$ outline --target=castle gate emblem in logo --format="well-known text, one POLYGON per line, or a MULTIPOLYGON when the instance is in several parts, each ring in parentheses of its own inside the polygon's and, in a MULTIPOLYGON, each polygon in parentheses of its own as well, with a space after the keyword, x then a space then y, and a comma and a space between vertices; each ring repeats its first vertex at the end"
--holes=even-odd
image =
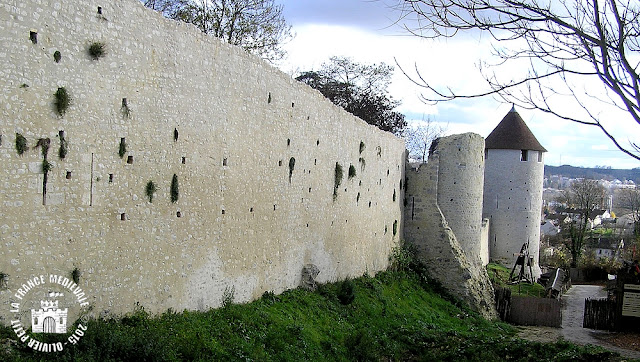
POLYGON ((75 325, 75 319, 71 320, 70 316, 78 318, 89 305, 86 294, 77 284, 68 278, 52 274, 47 276, 43 275, 33 277, 21 285, 13 296, 16 300, 11 302, 11 327, 19 340, 34 350, 44 352, 59 352, 69 345, 74 345, 78 343, 88 328, 79 322, 71 334, 68 328, 75 325), (58 342, 46 343, 39 340, 38 334, 57 334, 62 335, 58 342))

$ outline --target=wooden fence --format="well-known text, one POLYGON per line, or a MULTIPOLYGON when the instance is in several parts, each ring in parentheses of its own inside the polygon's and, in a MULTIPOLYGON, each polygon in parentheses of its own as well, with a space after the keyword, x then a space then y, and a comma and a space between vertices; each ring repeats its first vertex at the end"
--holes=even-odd
POLYGON ((585 307, 584 312, 583 327, 586 328, 602 330, 616 330, 617 310, 616 302, 605 299, 585 299, 585 307))

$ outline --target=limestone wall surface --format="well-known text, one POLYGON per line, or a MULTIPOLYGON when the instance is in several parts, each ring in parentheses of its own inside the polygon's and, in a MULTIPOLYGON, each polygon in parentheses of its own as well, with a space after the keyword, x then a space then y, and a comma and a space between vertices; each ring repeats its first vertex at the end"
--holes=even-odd
MULTIPOLYGON (((458 145, 480 137, 474 134, 463 134, 440 138, 434 151, 429 156, 428 163, 422 164, 417 168, 409 167, 406 171, 406 194, 407 202, 404 219, 404 240, 416 247, 418 256, 425 264, 430 276, 439 282, 453 295, 463 300, 487 319, 497 318, 493 298, 493 289, 485 268, 476 254, 470 261, 467 255, 438 203, 441 183, 439 177, 444 174, 438 169, 443 165, 448 168, 451 164, 451 155, 458 152, 458 145)), ((472 142, 477 146, 472 150, 481 153, 485 142, 472 142)), ((476 157, 474 162, 466 166, 472 169, 481 164, 481 157, 476 157)), ((454 197, 453 190, 448 190, 449 195, 454 197)), ((465 197, 462 193, 455 197, 465 197)), ((477 230, 478 238, 481 230, 477 230)))
MULTIPOLYGON (((96 312, 118 314, 132 310, 138 302, 150 311, 202 309, 219 306, 225 289, 235 288, 235 301, 249 301, 267 291, 279 292, 298 286, 305 263, 319 267, 318 281, 328 281, 385 269, 391 248, 397 245, 402 231, 404 142, 337 108, 318 93, 257 58, 203 34, 190 25, 164 19, 135 0, 10 0, 0 3, 0 60, 0 271, 9 275, 7 288, 0 291, 0 304, 6 306, 22 281, 39 274, 68 274, 76 268, 81 272, 80 283, 96 312), (63 117, 55 113, 54 93, 64 86, 72 100, 63 117), (94 61, 86 51, 93 42, 105 43, 106 55, 94 61), (17 133, 25 137, 28 150, 20 156, 16 149, 17 133), (44 173, 42 145, 48 138, 50 146, 45 158, 51 171, 44 173), (171 202, 171 187, 174 174, 178 184, 177 202, 171 202), (151 203, 145 190, 151 180, 157 186, 151 203), (335 188, 337 169, 342 168, 340 185, 335 188), (65 158, 60 157, 60 148, 66 148, 65 158), (127 150, 120 156, 121 142, 127 150)), ((6 324, 6 310, 0 312, 6 324)))
POLYGON ((512 267, 516 261, 516 256, 521 250, 523 244, 529 243, 530 256, 534 258, 533 273, 536 278, 540 275, 539 258, 540 227, 544 170, 544 164, 538 151, 528 151, 529 156, 527 161, 521 161, 521 150, 488 149, 485 165, 485 180, 483 210, 484 217, 490 218, 489 236, 490 254, 491 259, 508 267, 512 267))
POLYGON ((472 133, 466 133, 452 137, 440 138, 438 144, 438 159, 439 165, 438 169, 437 202, 449 226, 456 236, 469 261, 473 262, 482 263, 484 245, 481 243, 482 227, 482 210, 484 175, 484 139, 480 135, 472 133))

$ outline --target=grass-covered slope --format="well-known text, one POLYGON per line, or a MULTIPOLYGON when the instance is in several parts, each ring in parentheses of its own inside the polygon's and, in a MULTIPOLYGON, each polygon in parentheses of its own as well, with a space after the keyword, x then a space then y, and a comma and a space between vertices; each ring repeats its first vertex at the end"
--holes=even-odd
POLYGON ((531 284, 524 282, 516 284, 510 284, 509 281, 511 270, 501 265, 493 263, 489 263, 487 266, 487 271, 490 279, 493 285, 510 289, 512 294, 511 295, 537 297, 544 297, 545 293, 545 290, 543 286, 537 283, 531 284))
MULTIPOLYGON (((449 298, 444 299, 422 274, 410 271, 380 272, 375 278, 366 276, 355 280, 323 285, 315 292, 292 290, 277 296, 267 292, 260 300, 244 305, 228 305, 222 308, 205 312, 168 312, 152 318, 140 307, 137 312, 120 319, 89 320, 86 334, 77 345, 55 355, 33 352, 19 344, 0 356, 0 360, 93 360, 97 361, 118 360, 154 361, 189 360, 219 361, 240 360, 273 361, 422 360, 479 360, 489 361, 510 360, 618 360, 614 355, 601 349, 577 347, 565 342, 545 345, 514 338, 515 330, 507 324, 485 320, 449 298)), ((0 339, 15 338, 12 330, 5 328, 0 331, 0 339)))

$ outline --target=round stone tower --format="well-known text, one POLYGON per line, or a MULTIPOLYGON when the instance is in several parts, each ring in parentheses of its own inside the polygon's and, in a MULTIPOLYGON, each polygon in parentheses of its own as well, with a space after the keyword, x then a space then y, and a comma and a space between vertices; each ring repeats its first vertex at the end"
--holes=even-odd
POLYGON ((489 219, 489 249, 490 259, 511 268, 514 264, 524 244, 528 244, 529 256, 533 258, 533 275, 536 279, 540 276, 539 257, 540 229, 544 168, 543 153, 547 151, 538 141, 513 107, 485 140, 485 162, 483 216, 489 219))
POLYGON ((454 233, 469 261, 485 264, 483 260, 487 257, 480 254, 482 249, 481 240, 483 189, 484 167, 483 153, 484 149, 484 140, 480 135, 473 133, 466 133, 442 138, 438 140, 439 159, 437 193, 437 202, 450 227, 454 233))

